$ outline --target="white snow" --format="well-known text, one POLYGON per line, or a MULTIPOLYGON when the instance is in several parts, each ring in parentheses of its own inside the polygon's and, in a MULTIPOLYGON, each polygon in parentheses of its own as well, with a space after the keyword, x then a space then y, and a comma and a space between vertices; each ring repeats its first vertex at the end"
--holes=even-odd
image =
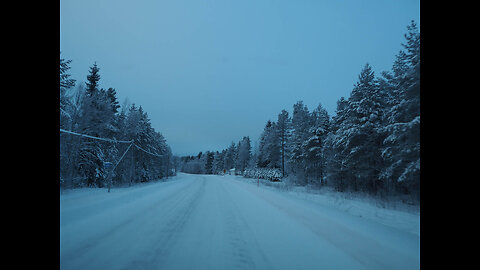
POLYGON ((345 199, 341 200, 331 194, 316 194, 301 192, 283 192, 277 189, 261 185, 257 186, 254 180, 236 176, 194 175, 180 174, 168 181, 151 183, 124 188, 113 188, 110 193, 103 189, 83 189, 66 191, 60 195, 60 269, 419 269, 420 251, 419 214, 376 207, 366 202, 345 199))

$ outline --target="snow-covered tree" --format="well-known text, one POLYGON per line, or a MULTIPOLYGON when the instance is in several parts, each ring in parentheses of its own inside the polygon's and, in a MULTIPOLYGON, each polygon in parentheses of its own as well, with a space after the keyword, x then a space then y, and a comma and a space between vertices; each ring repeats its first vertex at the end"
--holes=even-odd
POLYGON ((384 119, 385 123, 383 130, 385 137, 383 144, 382 154, 385 164, 381 176, 387 185, 388 192, 400 191, 404 193, 411 194, 417 199, 419 198, 420 172, 420 54, 420 34, 415 22, 413 20, 407 28, 408 33, 404 35, 407 43, 402 44, 404 49, 397 54, 396 59, 392 68, 392 73, 386 73, 384 77, 384 84, 388 85, 389 95, 388 105, 386 110, 384 119))
POLYGON ((268 120, 262 133, 259 140, 259 146, 257 160, 257 166, 259 167, 280 168, 280 145, 275 122, 268 120))
POLYGON ((234 168, 235 164, 236 148, 235 144, 233 141, 230 146, 226 149, 226 152, 224 156, 224 169, 228 170, 234 168))
POLYGON ((205 173, 208 174, 213 174, 213 165, 215 154, 214 152, 207 151, 205 155, 205 173))
POLYGON ((215 153, 213 165, 213 173, 217 174, 223 172, 224 168, 225 170, 224 162, 225 150, 224 150, 221 152, 216 151, 215 153))
POLYGON ((295 174, 296 174, 300 184, 305 184, 307 183, 305 167, 304 142, 309 138, 310 134, 310 128, 312 123, 310 114, 306 105, 303 104, 303 101, 299 101, 293 105, 293 110, 291 124, 292 127, 291 136, 288 142, 289 153, 290 153, 288 162, 290 170, 295 174))
POLYGON ((330 118, 327 111, 319 104, 317 108, 312 112, 311 126, 309 130, 311 134, 310 136, 303 144, 304 153, 307 178, 313 178, 314 183, 322 185, 324 184, 325 167, 324 146, 324 141, 326 136, 329 131, 330 123, 330 118))
POLYGON ((334 186, 337 191, 345 191, 349 183, 350 175, 345 165, 347 152, 345 150, 345 144, 341 142, 345 139, 341 135, 341 129, 346 118, 346 110, 348 103, 344 97, 342 97, 337 101, 336 114, 332 118, 330 128, 330 132, 326 135, 324 146, 326 174, 330 184, 334 186))
POLYGON ((171 150, 162 134, 155 131, 151 125, 146 112, 140 107, 133 106, 121 108, 118 104, 115 88, 102 89, 99 84, 100 78, 99 67, 95 64, 91 67, 85 84, 79 84, 68 96, 66 91, 72 86, 74 81, 70 79, 67 73, 69 61, 61 59, 60 72, 61 87, 60 115, 68 115, 68 121, 61 121, 61 128, 71 131, 100 138, 115 140, 132 140, 145 151, 132 147, 114 172, 107 168, 107 163, 116 164, 123 152, 127 150, 129 145, 91 138, 75 136, 71 134, 60 132, 60 173, 62 186, 66 187, 83 186, 87 185, 100 187, 105 186, 108 174, 114 182, 120 184, 124 182, 148 181, 164 177, 171 173, 169 169, 173 165, 171 157, 171 150))
POLYGON ((251 146, 250 139, 248 136, 244 136, 241 141, 239 141, 237 149, 237 155, 235 168, 239 171, 244 171, 247 167, 249 163, 251 156, 251 146))
POLYGON ((282 176, 285 176, 285 162, 287 158, 287 142, 290 135, 291 125, 291 120, 287 111, 286 110, 282 110, 280 114, 278 116, 276 125, 277 129, 277 135, 279 139, 280 143, 281 165, 282 176))
POLYGON ((67 91, 75 86, 75 80, 70 78, 71 75, 67 72, 70 68, 70 64, 73 60, 66 60, 60 57, 60 116, 60 127, 66 128, 72 120, 72 116, 69 113, 67 108, 69 105, 70 101, 67 95, 67 91))

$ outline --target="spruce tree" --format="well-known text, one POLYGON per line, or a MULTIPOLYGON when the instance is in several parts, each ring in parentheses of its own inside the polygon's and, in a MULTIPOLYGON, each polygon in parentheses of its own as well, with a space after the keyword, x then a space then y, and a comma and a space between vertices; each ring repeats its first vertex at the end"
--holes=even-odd
POLYGON ((297 175, 298 183, 303 185, 307 184, 306 174, 305 167, 304 142, 306 142, 310 135, 311 117, 309 112, 307 106, 303 104, 303 101, 298 101, 293 107, 293 111, 291 124, 292 128, 292 133, 291 137, 289 141, 289 164, 290 170, 297 175))
POLYGON ((90 66, 89 75, 87 75, 87 80, 86 84, 87 88, 86 89, 88 97, 94 95, 99 89, 99 85, 98 83, 100 79, 99 70, 100 70, 97 66, 96 62, 94 62, 94 64, 91 68, 90 66))
POLYGON ((206 154, 205 171, 206 174, 213 174, 213 168, 214 156, 214 152, 207 151, 206 154))
POLYGON ((248 136, 244 137, 243 137, 241 141, 239 141, 237 149, 237 153, 236 164, 235 166, 238 170, 243 172, 248 165, 251 157, 251 146, 250 139, 248 136))
POLYGON ((382 112, 381 98, 378 84, 371 66, 367 63, 362 70, 347 102, 341 124, 336 132, 337 139, 341 146, 343 157, 347 159, 343 163, 350 175, 347 180, 349 185, 356 191, 363 190, 375 193, 378 188, 378 181, 381 168, 381 162, 380 147, 381 143, 378 131, 382 112))
POLYGON ((345 145, 346 136, 343 133, 345 120, 346 121, 348 101, 342 96, 337 102, 336 113, 332 118, 329 132, 325 139, 324 150, 326 158, 325 164, 327 173, 327 179, 331 179, 328 181, 334 186, 336 190, 342 192, 346 190, 349 185, 351 177, 346 165, 347 161, 347 153, 345 145))
POLYGON ((312 112, 312 125, 310 129, 311 136, 304 142, 304 150, 305 154, 306 166, 307 175, 314 178, 316 184, 324 185, 324 170, 325 166, 324 147, 324 141, 329 130, 330 124, 330 118, 326 110, 319 104, 317 108, 312 112))
POLYGON ((407 28, 408 33, 404 35, 406 42, 402 44, 405 49, 398 54, 392 68, 392 74, 385 79, 389 92, 390 91, 388 107, 385 113, 385 126, 383 130, 385 137, 383 141, 383 145, 382 156, 385 164, 383 168, 381 176, 387 185, 387 191, 391 193, 400 192, 410 194, 415 200, 419 200, 420 172, 420 55, 420 34, 415 22, 413 20, 407 28))
POLYGON ((257 166, 263 168, 267 167, 270 168, 280 168, 280 146, 279 139, 275 122, 268 120, 263 132, 260 137, 259 150, 257 161, 257 166))
POLYGON ((72 60, 65 60, 64 58, 60 58, 60 90, 61 92, 66 90, 67 89, 74 87, 75 85, 76 80, 69 77, 71 76, 67 71, 71 68, 70 66, 70 62, 71 64, 72 60))
POLYGON ((234 142, 232 142, 230 146, 226 149, 226 152, 224 156, 224 166, 226 170, 230 170, 230 169, 234 168, 235 164, 236 147, 234 142))
POLYGON ((277 132, 279 139, 280 143, 281 165, 282 177, 286 176, 285 169, 285 164, 287 152, 287 144, 288 138, 290 134, 291 124, 291 120, 287 111, 283 109, 279 115, 278 115, 276 127, 277 127, 277 132))

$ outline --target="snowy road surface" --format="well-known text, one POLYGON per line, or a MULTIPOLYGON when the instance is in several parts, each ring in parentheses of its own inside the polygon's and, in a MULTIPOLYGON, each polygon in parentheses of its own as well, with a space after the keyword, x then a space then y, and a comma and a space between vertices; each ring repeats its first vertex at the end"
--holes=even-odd
POLYGON ((180 174, 169 181, 152 183, 125 188, 115 188, 108 194, 105 189, 85 189, 68 191, 60 196, 60 269, 367 269, 420 269, 420 239, 418 234, 360 217, 338 209, 288 196, 283 192, 256 185, 233 176, 196 175, 180 174))

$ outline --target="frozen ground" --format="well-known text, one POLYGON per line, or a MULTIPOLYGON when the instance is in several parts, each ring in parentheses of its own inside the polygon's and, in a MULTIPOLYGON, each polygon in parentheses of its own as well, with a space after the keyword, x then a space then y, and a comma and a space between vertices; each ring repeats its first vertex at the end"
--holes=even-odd
POLYGON ((60 195, 60 269, 419 269, 420 251, 419 214, 414 212, 391 210, 377 207, 367 202, 342 199, 331 194, 315 194, 300 192, 283 192, 278 189, 261 185, 241 177, 180 174, 169 181, 152 183, 125 188, 113 188, 109 194, 105 189, 84 189, 67 191, 60 195))

